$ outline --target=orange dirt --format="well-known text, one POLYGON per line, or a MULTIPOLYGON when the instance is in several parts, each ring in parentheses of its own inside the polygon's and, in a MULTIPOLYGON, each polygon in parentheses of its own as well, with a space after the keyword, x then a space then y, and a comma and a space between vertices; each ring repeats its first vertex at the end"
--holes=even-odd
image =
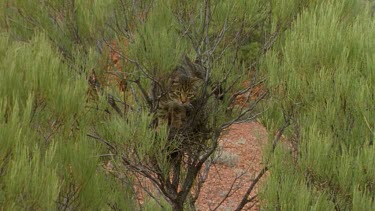
MULTIPOLYGON (((262 147, 267 143, 267 133, 265 128, 260 124, 256 122, 243 123, 232 125, 222 136, 220 140, 220 148, 215 162, 211 167, 206 181, 203 186, 196 204, 197 211, 207 211, 212 210, 217 207, 216 210, 225 211, 235 210, 254 178, 262 170, 262 147), (218 206, 225 197, 226 199, 218 206), (231 191, 230 191, 232 184, 234 184, 231 191), (229 197, 226 198, 227 193, 229 197)), ((143 189, 144 188, 152 192, 156 193, 150 190, 155 190, 150 181, 139 176, 137 181, 142 183, 142 189, 139 182, 136 186, 138 203, 143 204, 147 194, 143 189)), ((257 199, 255 205, 250 203, 242 210, 260 210, 260 204, 257 199)), ((258 193, 258 189, 264 179, 263 177, 260 182, 256 185, 250 197, 258 193)))
MULTIPOLYGON (((251 89, 243 94, 236 97, 235 100, 234 105, 243 106, 249 105, 250 103, 258 98, 266 92, 266 88, 265 88, 263 83, 259 83, 259 84, 255 86, 251 89)), ((250 86, 251 82, 250 81, 246 81, 242 83, 242 87, 245 88, 250 86)))
MULTIPOLYGON (((213 209, 217 207, 217 210, 234 210, 240 202, 256 174, 262 169, 262 148, 265 144, 267 139, 267 133, 264 127, 260 124, 256 122, 250 122, 248 123, 236 124, 230 127, 222 136, 220 140, 220 148, 216 162, 212 165, 207 178, 200 193, 196 206, 197 210, 204 211, 213 209), (218 208, 218 204, 227 196, 229 196, 223 201, 218 208), (232 191, 228 192, 231 188, 233 183, 232 191)), ((113 66, 107 66, 107 72, 120 72, 123 74, 123 78, 113 75, 108 77, 107 82, 118 84, 120 91, 124 92, 127 86, 122 83, 126 80, 126 74, 121 71, 123 66, 120 54, 121 50, 116 42, 112 42, 109 47, 109 58, 112 62, 113 66)), ((234 105, 247 105, 250 101, 254 100, 265 92, 264 84, 260 83, 252 89, 236 98, 234 105)), ((140 187, 136 187, 138 200, 142 204, 144 199, 147 195, 140 187)), ((153 190, 152 185, 144 178, 138 178, 146 190, 153 190)), ((249 209, 250 204, 243 209, 245 210, 260 210, 259 202, 249 209)), ((256 194, 260 184, 257 184, 250 197, 256 194)), ((245 81, 242 87, 248 87, 251 81, 245 81)), ((129 44, 127 40, 124 40, 125 47, 129 44)))
MULTIPOLYGON (((256 122, 250 122, 248 123, 237 124, 230 127, 228 133, 222 136, 220 142, 221 150, 221 156, 226 158, 219 159, 211 168, 208 177, 201 191, 197 204, 197 209, 202 211, 211 210, 217 206, 227 194, 237 175, 242 175, 234 184, 229 197, 219 206, 217 210, 234 210, 240 202, 256 174, 262 169, 262 147, 267 143, 267 133, 264 127, 260 124, 256 122)), ((255 206, 249 209, 250 204, 243 210, 260 210, 259 204, 258 202, 255 206)), ((258 191, 259 183, 258 183, 252 193, 250 197, 255 195, 258 191)))

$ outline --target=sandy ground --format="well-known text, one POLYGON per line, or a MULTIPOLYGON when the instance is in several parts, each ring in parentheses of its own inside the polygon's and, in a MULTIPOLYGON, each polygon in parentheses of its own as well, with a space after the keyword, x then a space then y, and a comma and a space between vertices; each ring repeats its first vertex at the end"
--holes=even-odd
MULTIPOLYGON (((211 210, 217 207, 218 210, 229 211, 235 209, 241 200, 255 176, 262 168, 262 147, 266 144, 267 138, 267 134, 265 128, 260 124, 256 122, 237 124, 230 127, 228 132, 221 137, 220 144, 220 151, 215 163, 211 168, 207 179, 201 191, 200 196, 197 202, 197 209, 202 211, 211 210), (226 198, 218 208, 219 204, 224 198, 226 198)), ((250 209, 251 203, 243 210, 259 210, 259 203, 257 203, 250 209)), ((259 185, 258 183, 250 197, 255 195, 257 193, 259 185)))
MULTIPOLYGON (((212 210, 229 211, 235 210, 242 199, 245 193, 255 177, 262 170, 262 149, 267 141, 267 133, 265 128, 260 124, 256 122, 243 123, 232 125, 228 130, 223 133, 220 139, 220 147, 208 174, 207 179, 202 188, 198 199, 196 203, 196 209, 200 211, 208 211, 212 210)), ((155 190, 151 182, 144 178, 138 176, 138 182, 142 183, 143 189, 136 185, 138 202, 143 204, 143 200, 147 195, 143 188, 147 188, 151 193, 155 190)), ((242 210, 260 210, 260 204, 258 200, 254 203, 250 203, 242 210)), ((266 176, 255 186, 255 187, 250 197, 254 196, 258 191, 259 187, 266 176)))

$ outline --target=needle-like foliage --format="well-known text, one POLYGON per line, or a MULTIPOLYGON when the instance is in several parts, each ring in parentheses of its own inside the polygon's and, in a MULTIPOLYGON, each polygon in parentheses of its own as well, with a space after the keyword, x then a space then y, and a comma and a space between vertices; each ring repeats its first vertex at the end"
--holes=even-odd
POLYGON ((272 211, 278 207, 284 210, 328 209, 350 210, 373 209, 374 185, 374 150, 374 132, 375 96, 373 91, 375 87, 374 66, 375 45, 374 20, 366 9, 355 10, 361 6, 355 1, 328 1, 307 9, 297 16, 290 29, 285 34, 285 38, 280 43, 280 48, 275 50, 267 56, 264 63, 269 75, 269 86, 273 91, 274 106, 276 110, 284 109, 285 113, 293 116, 293 126, 289 133, 293 155, 280 161, 282 154, 275 154, 275 170, 265 191, 265 198, 271 199, 266 206, 272 211))

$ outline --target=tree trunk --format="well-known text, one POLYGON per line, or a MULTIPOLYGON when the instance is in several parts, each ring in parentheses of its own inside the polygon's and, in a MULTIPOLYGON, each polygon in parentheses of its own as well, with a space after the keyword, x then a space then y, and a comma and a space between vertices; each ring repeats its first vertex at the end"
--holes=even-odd
POLYGON ((183 203, 179 202, 173 202, 172 206, 172 210, 175 211, 183 211, 183 203))

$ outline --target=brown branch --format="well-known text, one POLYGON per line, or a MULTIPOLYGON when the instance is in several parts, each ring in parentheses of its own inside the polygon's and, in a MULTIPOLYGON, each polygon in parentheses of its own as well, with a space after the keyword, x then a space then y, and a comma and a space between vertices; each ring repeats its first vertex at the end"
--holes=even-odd
POLYGON ((212 48, 207 50, 207 58, 208 60, 210 56, 211 57, 213 53, 219 45, 223 39, 226 31, 227 31, 227 19, 226 19, 223 25, 223 27, 221 31, 219 33, 215 40, 215 42, 212 48))
POLYGON ((130 62, 136 65, 138 70, 140 70, 146 77, 152 81, 153 81, 160 85, 158 81, 152 76, 148 73, 149 70, 144 66, 140 64, 137 60, 131 59, 127 56, 125 55, 121 52, 113 48, 111 44, 104 38, 103 39, 103 40, 108 47, 117 54, 118 54, 120 58, 125 59, 130 62))
POLYGON ((165 208, 157 198, 144 186, 140 180, 140 178, 138 177, 139 176, 134 173, 136 172, 132 172, 135 177, 137 180, 139 185, 150 197, 154 199, 157 204, 164 210, 165 210, 165 208))
POLYGON ((123 112, 121 110, 117 105, 115 101, 114 96, 110 94, 107 94, 107 100, 108 104, 110 104, 113 109, 122 117, 124 116, 123 112))
POLYGON ((234 124, 240 120, 241 120, 242 117, 254 109, 257 104, 269 93, 267 92, 264 93, 255 100, 257 101, 255 101, 250 105, 248 109, 247 109, 235 118, 232 120, 226 123, 222 124, 221 129, 223 129, 227 128, 233 124, 234 124))
POLYGON ((254 200, 255 198, 251 197, 253 198, 248 199, 248 198, 255 186, 266 172, 268 171, 268 167, 266 166, 261 170, 253 181, 245 194, 240 203, 237 207, 235 211, 241 211, 246 204, 250 202, 250 200, 254 200))
MULTIPOLYGON (((214 146, 208 151, 198 163, 198 165, 200 165, 199 162, 203 161, 205 164, 205 169, 202 175, 199 175, 198 179, 197 190, 195 194, 196 195, 191 198, 191 203, 194 204, 198 198, 202 187, 208 177, 208 174, 212 164, 212 161, 208 162, 206 162, 209 158, 209 157, 216 149, 218 145, 218 138, 219 137, 215 136, 211 139, 215 140, 214 142, 214 146)), ((219 134, 222 132, 218 131, 215 133, 219 134)))
POLYGON ((103 143, 116 152, 117 152, 116 148, 106 140, 98 135, 98 134, 93 135, 91 134, 86 134, 88 137, 93 138, 97 140, 98 140, 103 143))
MULTIPOLYGON (((262 177, 269 169, 268 164, 266 164, 266 165, 258 174, 249 187, 247 191, 243 197, 239 205, 237 206, 236 211, 238 211, 242 210, 244 206, 248 203, 253 201, 256 198, 254 197, 248 198, 256 185, 262 177)), ((284 122, 282 126, 278 131, 277 134, 274 139, 272 146, 271 153, 273 153, 275 149, 277 144, 285 130, 290 124, 290 120, 291 116, 286 116, 284 112, 284 122)))
POLYGON ((133 86, 131 85, 130 84, 130 89, 133 97, 135 101, 140 108, 141 104, 142 103, 140 103, 136 93, 133 86))
MULTIPOLYGON (((252 82, 252 84, 251 84, 246 88, 239 91, 232 95, 229 101, 229 105, 233 103, 236 97, 245 93, 252 89, 258 85, 264 82, 267 79, 263 79, 259 81, 255 84, 252 82)), ((254 79, 253 81, 255 81, 254 79)))
MULTIPOLYGON (((123 164, 124 166, 129 168, 137 172, 147 178, 157 186, 163 193, 167 193, 164 188, 164 186, 162 182, 164 180, 156 179, 156 177, 152 175, 152 173, 156 174, 157 177, 159 177, 159 175, 156 171, 147 172, 151 170, 150 169, 141 168, 143 167, 141 166, 135 165, 130 163, 130 162, 127 158, 123 156, 122 158, 123 164)), ((166 196, 168 196, 167 194, 166 196)))
POLYGON ((223 198, 214 209, 211 209, 214 211, 218 209, 226 199, 227 199, 236 192, 239 188, 237 188, 233 191, 235 183, 244 175, 245 175, 246 171, 243 172, 239 175, 237 175, 231 184, 228 191, 223 198))
MULTIPOLYGON (((208 49, 208 47, 210 43, 210 41, 208 33, 209 32, 211 11, 210 6, 210 0, 205 0, 204 2, 205 6, 205 10, 204 8, 205 14, 205 26, 204 31, 205 29, 205 37, 204 41, 205 45, 205 49, 208 49)), ((207 51, 206 66, 208 71, 207 71, 205 80, 206 82, 208 81, 208 77, 210 68, 210 55, 209 51, 207 51)))
POLYGON ((212 138, 213 142, 214 142, 212 147, 205 153, 204 153, 198 161, 197 164, 197 166, 202 166, 203 164, 211 155, 217 148, 218 144, 218 138, 222 130, 220 128, 218 129, 214 132, 214 134, 212 138))
POLYGON ((138 79, 136 80, 135 81, 135 82, 140 90, 148 105, 150 109, 152 108, 153 104, 149 96, 141 84, 139 79, 138 79))
MULTIPOLYGON (((195 203, 197 200, 199 196, 201 190, 208 176, 209 168, 210 170, 210 164, 208 168, 207 166, 206 167, 202 175, 198 175, 198 178, 197 189, 194 196, 191 197, 191 204, 195 204, 195 203)), ((206 165, 208 165, 206 164, 204 164, 206 165)))

